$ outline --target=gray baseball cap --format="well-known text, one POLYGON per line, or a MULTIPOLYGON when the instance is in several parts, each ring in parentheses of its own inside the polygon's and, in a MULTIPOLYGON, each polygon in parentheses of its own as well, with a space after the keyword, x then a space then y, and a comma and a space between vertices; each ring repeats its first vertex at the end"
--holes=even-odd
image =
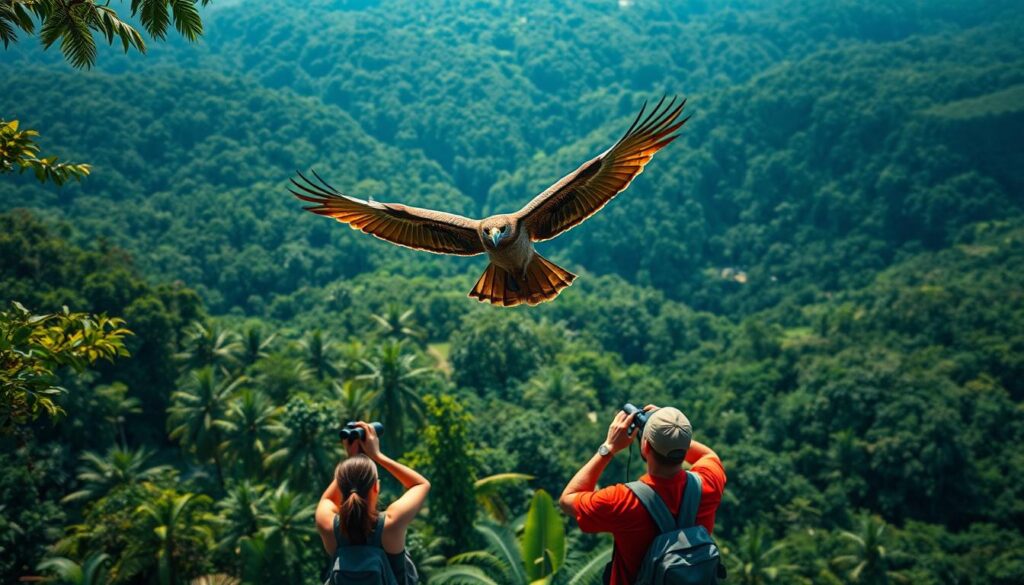
POLYGON ((692 435, 692 428, 689 420, 682 412, 673 407, 664 407, 658 409, 651 414, 644 428, 643 437, 656 452, 674 461, 683 461, 690 446, 692 435))

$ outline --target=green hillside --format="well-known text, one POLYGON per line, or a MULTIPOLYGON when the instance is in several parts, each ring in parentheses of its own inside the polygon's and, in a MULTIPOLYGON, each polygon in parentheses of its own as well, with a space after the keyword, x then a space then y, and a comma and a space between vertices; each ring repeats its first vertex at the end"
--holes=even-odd
MULTIPOLYGON (((320 582, 325 562, 311 513, 341 454, 336 427, 352 418, 384 420, 384 451, 417 467, 435 483, 426 510, 413 524, 406 544, 426 579, 442 584, 445 564, 482 563, 481 572, 502 583, 500 567, 464 553, 485 547, 471 525, 516 533, 538 488, 556 496, 604 437, 609 420, 625 401, 679 406, 722 459, 729 479, 714 531, 735 584, 1018 584, 1024 577, 1024 327, 1024 18, 1013 2, 747 0, 729 3, 394 0, 215 2, 204 8, 202 41, 153 43, 145 56, 102 47, 93 71, 76 70, 28 36, 7 48, 0 64, 0 116, 37 130, 44 152, 93 165, 89 176, 58 188, 28 174, 0 174, 0 383, 0 582, 58 572, 64 562, 102 567, 96 582, 174 584, 212 574, 246 583, 320 582), (586 223, 538 250, 581 277, 552 303, 501 311, 465 297, 487 263, 483 258, 442 257, 392 246, 310 213, 285 189, 296 170, 315 169, 345 194, 480 216, 513 211, 623 134, 642 103, 665 94, 686 96, 690 121, 629 188, 586 223), (40 354, 18 353, 15 300, 37 314, 69 310, 122 317, 129 356, 56 370, 56 415, 17 419, 15 365, 40 354), (488 492, 471 482, 508 471, 531 475, 488 492)), ((589 562, 596 567, 610 542, 556 518, 567 534, 569 557, 551 581, 565 584, 589 562)), ((612 460, 601 485, 636 476, 644 464, 635 453, 612 460)), ((382 500, 395 499, 401 486, 384 477, 382 500)))

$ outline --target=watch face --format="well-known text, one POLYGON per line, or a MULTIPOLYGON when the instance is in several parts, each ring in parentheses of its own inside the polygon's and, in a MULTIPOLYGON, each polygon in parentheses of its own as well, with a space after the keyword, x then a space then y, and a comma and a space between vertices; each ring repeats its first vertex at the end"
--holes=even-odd
POLYGON ((599 448, 598 453, 602 456, 607 456, 610 452, 610 450, 606 444, 602 444, 599 448))

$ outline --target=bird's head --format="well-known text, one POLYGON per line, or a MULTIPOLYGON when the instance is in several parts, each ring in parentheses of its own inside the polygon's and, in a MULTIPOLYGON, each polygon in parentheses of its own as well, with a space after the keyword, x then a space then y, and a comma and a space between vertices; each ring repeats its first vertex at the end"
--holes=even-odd
POLYGON ((508 217, 502 216, 494 216, 484 220, 481 224, 481 236, 483 241, 496 249, 505 242, 510 241, 514 231, 514 224, 508 217))

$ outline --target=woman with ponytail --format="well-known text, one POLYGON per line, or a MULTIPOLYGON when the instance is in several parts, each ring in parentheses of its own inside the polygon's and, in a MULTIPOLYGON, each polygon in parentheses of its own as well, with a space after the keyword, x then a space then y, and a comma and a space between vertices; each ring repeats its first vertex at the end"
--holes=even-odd
POLYGON ((348 457, 336 467, 333 480, 322 495, 316 513, 316 522, 326 553, 335 558, 340 537, 342 544, 371 545, 378 543, 387 555, 387 560, 399 583, 416 583, 416 572, 405 551, 405 539, 407 528, 423 505, 430 488, 428 480, 417 472, 381 453, 379 439, 373 426, 361 421, 356 424, 363 429, 365 439, 346 442, 348 457), (377 510, 379 491, 378 466, 390 473, 405 489, 404 493, 383 512, 377 510))

